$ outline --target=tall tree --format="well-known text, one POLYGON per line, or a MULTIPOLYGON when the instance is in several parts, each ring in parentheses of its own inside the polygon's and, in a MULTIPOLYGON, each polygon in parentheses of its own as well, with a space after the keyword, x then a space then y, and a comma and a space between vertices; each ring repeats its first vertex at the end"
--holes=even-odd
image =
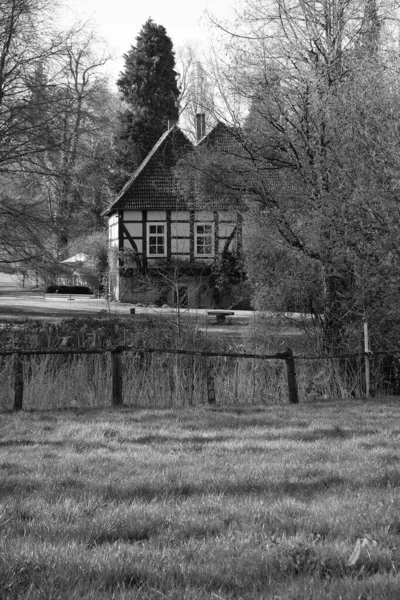
POLYGON ((48 122, 38 118, 42 114, 43 98, 36 95, 34 108, 33 105, 32 83, 41 79, 44 87, 48 82, 40 71, 40 67, 52 63, 57 71, 56 63, 74 34, 72 30, 64 32, 58 30, 54 21, 53 4, 50 0, 0 0, 0 172, 6 173, 30 170, 37 155, 44 150, 43 139, 38 143, 44 124, 48 122), (30 118, 35 109, 36 113, 35 121, 30 118))
POLYGON ((49 213, 56 230, 58 252, 62 257, 71 238, 100 224, 100 215, 110 195, 107 185, 107 176, 111 160, 111 145, 110 140, 114 123, 112 107, 113 99, 107 87, 106 77, 100 72, 108 57, 97 57, 92 50, 93 35, 89 34, 67 46, 65 56, 60 59, 61 72, 56 84, 46 96, 51 101, 45 104, 45 110, 51 110, 52 104, 63 108, 51 122, 51 129, 47 129, 47 134, 53 138, 53 144, 41 158, 43 168, 48 170, 47 180, 49 213))
MULTIPOLYGON (((52 118, 44 109, 44 95, 37 92, 39 80, 41 89, 45 90, 48 83, 42 67, 51 63, 55 66, 66 44, 73 34, 72 30, 59 32, 54 19, 54 3, 47 0, 0 0, 0 174, 1 180, 0 211, 0 263, 26 264, 52 258, 46 242, 49 236, 49 220, 45 210, 39 177, 38 159, 53 142, 42 132, 48 129, 52 118)), ((54 115, 55 107, 50 111, 54 115)))
POLYGON ((140 163, 170 124, 177 122, 179 115, 179 92, 175 67, 175 59, 172 42, 163 26, 155 24, 150 18, 144 25, 136 40, 136 44, 124 55, 125 68, 117 82, 118 87, 126 106, 125 110, 120 114, 119 130, 115 140, 116 154, 116 173, 114 186, 117 191, 127 180, 136 166, 140 163))
MULTIPOLYGON (((352 324, 378 312, 388 272, 397 273, 397 251, 392 241, 398 237, 399 141, 397 118, 399 91, 398 49, 390 43, 388 13, 373 0, 320 0, 311 3, 292 0, 246 0, 243 14, 229 37, 222 65, 215 61, 217 71, 213 80, 221 82, 221 99, 226 102, 227 121, 232 125, 242 124, 233 130, 237 145, 235 149, 225 152, 225 170, 219 169, 220 180, 226 172, 225 189, 260 207, 259 223, 268 242, 264 255, 292 266, 279 270, 282 280, 290 270, 289 286, 304 290, 304 278, 295 276, 298 265, 312 275, 309 288, 321 287, 316 295, 325 349, 346 347, 352 324), (244 122, 240 113, 244 105, 250 113, 244 122)), ((252 269, 253 283, 268 286, 277 273, 260 278, 261 264, 252 269)), ((196 159, 197 170, 202 165, 205 180, 210 182, 217 172, 212 164, 205 165, 196 159)), ((392 297, 393 305, 400 307, 396 297, 392 297)), ((247 255, 249 261, 255 260, 253 252, 247 255)), ((260 301, 269 295, 257 294, 260 301)))
MULTIPOLYGON (((107 125, 110 120, 106 113, 109 93, 99 71, 106 59, 95 60, 92 55, 93 38, 82 27, 74 26, 67 31, 58 29, 56 3, 50 0, 0 0, 0 174, 2 191, 0 195, 0 263, 28 264, 33 262, 57 260, 55 238, 64 243, 74 225, 73 219, 84 203, 82 190, 88 190, 96 217, 88 225, 88 229, 98 223, 101 210, 104 205, 104 176, 100 184, 95 183, 94 171, 107 154, 107 125)), ((101 174, 99 166, 96 173, 101 174)))

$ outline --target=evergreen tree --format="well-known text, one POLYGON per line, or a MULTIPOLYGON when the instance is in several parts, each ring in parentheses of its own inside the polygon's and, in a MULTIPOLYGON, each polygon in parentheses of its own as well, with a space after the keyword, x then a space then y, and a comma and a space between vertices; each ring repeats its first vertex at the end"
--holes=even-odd
POLYGON ((177 121, 179 116, 179 92, 172 41, 168 36, 164 27, 154 23, 150 18, 144 25, 136 40, 136 44, 124 55, 125 68, 117 83, 127 108, 119 116, 119 131, 115 140, 116 150, 116 174, 113 184, 118 191, 151 149, 156 142, 172 123, 177 121))

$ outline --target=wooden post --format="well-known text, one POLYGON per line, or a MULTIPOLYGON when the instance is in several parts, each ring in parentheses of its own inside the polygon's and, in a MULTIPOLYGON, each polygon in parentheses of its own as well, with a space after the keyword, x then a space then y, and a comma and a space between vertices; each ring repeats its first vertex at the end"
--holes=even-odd
POLYGON ((122 374, 122 353, 121 348, 117 347, 111 351, 111 364, 112 386, 112 406, 119 406, 123 404, 123 397, 122 374))
POLYGON ((12 368, 14 384, 14 403, 13 410, 18 411, 22 410, 23 402, 23 390, 24 386, 23 373, 23 364, 21 359, 21 355, 17 352, 12 354, 12 368))
POLYGON ((211 404, 216 404, 215 389, 214 374, 213 369, 213 365, 210 359, 207 359, 206 364, 206 375, 207 383, 208 403, 211 404))
POLYGON ((296 378, 294 358, 292 349, 289 347, 285 353, 285 359, 287 370, 287 375, 289 395, 289 404, 296 404, 299 402, 298 395, 298 391, 296 378))
POLYGON ((193 405, 194 392, 195 388, 195 382, 196 364, 195 357, 194 354, 191 358, 191 368, 190 366, 188 370, 189 388, 190 393, 189 396, 189 406, 193 405), (189 372, 190 369, 190 374, 189 372))
POLYGON ((365 382, 366 398, 370 398, 370 370, 369 343, 368 324, 366 321, 364 324, 364 340, 365 374, 365 382))

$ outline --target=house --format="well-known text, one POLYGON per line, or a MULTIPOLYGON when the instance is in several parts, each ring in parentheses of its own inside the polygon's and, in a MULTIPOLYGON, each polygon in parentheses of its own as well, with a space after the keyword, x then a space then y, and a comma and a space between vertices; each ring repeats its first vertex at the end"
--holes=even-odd
POLYGON ((185 159, 193 154, 194 147, 214 147, 216 142, 229 132, 223 124, 219 124, 204 136, 205 115, 197 115, 197 141, 194 145, 176 124, 165 132, 125 185, 105 213, 109 220, 109 242, 114 255, 114 264, 111 268, 110 285, 112 294, 118 301, 135 303, 180 305, 195 308, 223 307, 231 305, 237 297, 231 288, 224 295, 216 288, 213 267, 224 256, 241 253, 241 213, 237 205, 226 200, 201 201, 196 189, 184 190, 177 176, 177 167, 185 171, 185 159))
POLYGON ((72 286, 88 286, 88 283, 82 271, 82 269, 88 260, 88 256, 82 253, 79 253, 65 260, 61 261, 60 265, 63 267, 63 272, 57 276, 55 285, 72 286))

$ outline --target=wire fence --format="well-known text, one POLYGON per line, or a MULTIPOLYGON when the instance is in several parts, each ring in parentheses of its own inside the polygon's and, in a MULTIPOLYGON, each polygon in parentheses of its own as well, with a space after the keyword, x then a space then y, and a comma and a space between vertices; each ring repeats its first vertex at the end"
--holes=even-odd
POLYGON ((366 357, 369 361, 369 389, 376 394, 400 393, 400 351, 379 353, 365 357, 365 353, 330 356, 294 356, 291 350, 276 354, 254 354, 203 352, 150 348, 116 347, 114 348, 84 348, 49 350, 36 350, 12 349, 0 351, 0 408, 7 410, 31 410, 75 407, 80 408, 129 405, 147 408, 166 408, 192 406, 204 404, 274 404, 308 402, 320 399, 360 397, 365 396, 366 384, 366 357))

